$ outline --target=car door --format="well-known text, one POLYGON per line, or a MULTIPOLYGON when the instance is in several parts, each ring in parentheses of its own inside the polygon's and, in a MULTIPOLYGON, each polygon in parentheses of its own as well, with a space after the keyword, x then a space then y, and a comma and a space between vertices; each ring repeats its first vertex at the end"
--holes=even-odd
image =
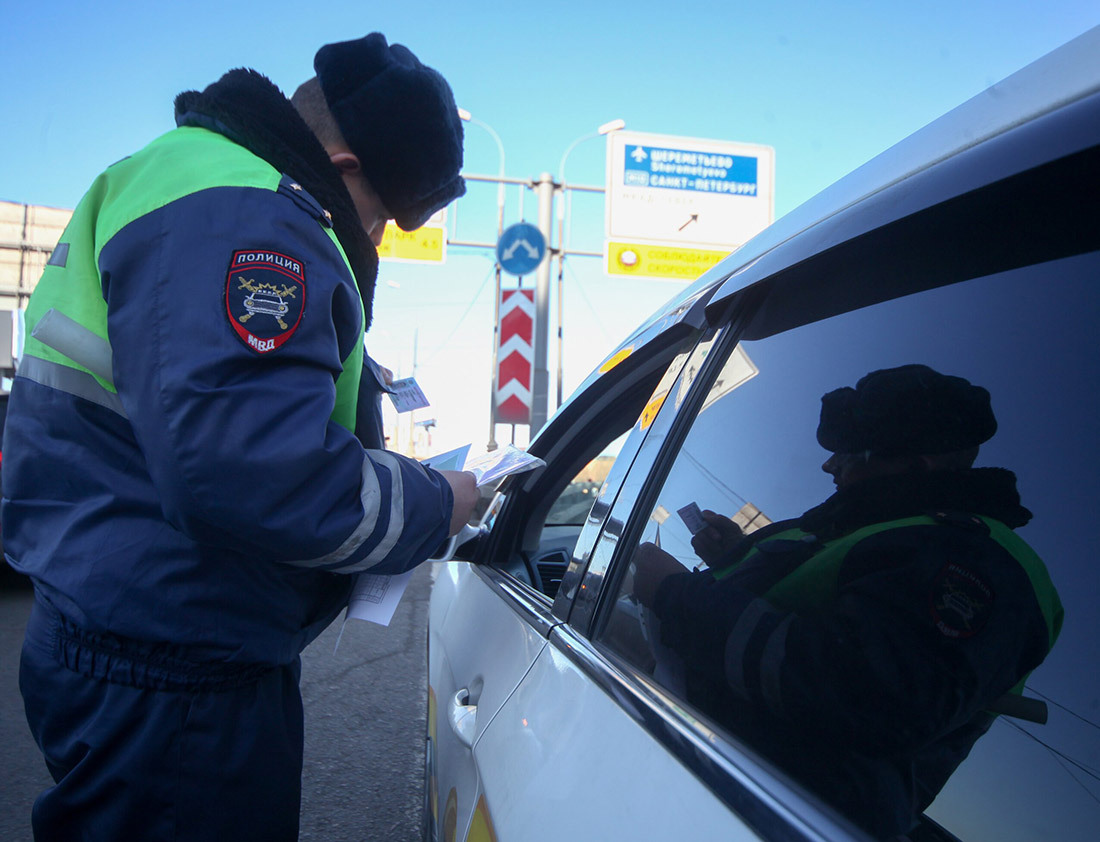
POLYGON ((667 393, 697 340, 704 299, 721 279, 715 277, 680 296, 618 349, 568 403, 529 450, 547 461, 547 469, 506 482, 493 502, 483 524, 487 532, 476 551, 484 565, 455 562, 437 565, 429 614, 429 811, 436 838, 443 840, 478 838, 477 827, 492 826, 483 797, 485 790, 481 743, 487 728, 544 649, 552 628, 566 618, 553 602, 566 571, 594 540, 600 525, 590 512, 606 511, 631 460, 649 430, 647 407, 654 407, 654 395, 667 393))
POLYGON ((546 636, 554 621, 548 610, 527 594, 514 592, 515 600, 507 600, 501 593, 511 587, 503 577, 489 579, 467 564, 453 563, 436 564, 429 618, 429 712, 428 765, 434 771, 427 785, 432 819, 440 840, 464 839, 483 789, 473 753, 474 746, 497 710, 504 703, 546 644, 546 636))
MULTIPOLYGON (((814 509, 833 494, 831 479, 820 467, 828 455, 815 440, 822 394, 853 384, 869 372, 918 362, 988 389, 999 427, 980 449, 976 472, 988 477, 1012 471, 1031 520, 1015 531, 1041 557, 1065 608, 1065 623, 1047 660, 1027 677, 1022 695, 1038 704, 1039 715, 1000 712, 927 808, 923 831, 938 839, 1091 839, 1100 820, 1095 772, 1100 750, 1093 705, 1099 691, 1095 669, 1100 573, 1088 550, 1100 494, 1096 432, 1100 427, 1100 401, 1091 385, 1100 382, 1100 367, 1090 339, 1100 316, 1100 253, 1091 252, 936 288, 774 333, 747 328, 740 336, 755 335, 716 354, 742 369, 741 357, 751 360, 751 377, 715 378, 696 402, 689 429, 658 459, 628 513, 613 510, 611 518, 626 524, 618 534, 604 534, 594 550, 582 587, 602 596, 575 606, 568 627, 631 685, 679 704, 680 722, 700 739, 710 734, 708 749, 755 758, 766 774, 753 776, 755 791, 771 792, 786 777, 787 789, 778 801, 800 816, 815 800, 805 759, 784 759, 766 736, 730 719, 727 697, 692 684, 684 662, 664 644, 664 630, 632 600, 639 550, 657 547, 686 572, 707 567, 693 548, 689 525, 675 513, 691 503, 732 518, 746 534, 814 509)), ((829 661, 805 667, 816 678, 802 725, 803 733, 826 733, 852 714, 837 706, 835 676, 843 664, 829 661)), ((952 607, 961 620, 946 631, 966 636, 978 610, 994 612, 1012 593, 960 590, 952 607)), ((862 700, 866 734, 895 716, 885 695, 862 700)), ((888 674, 907 676, 906 649, 898 649, 885 667, 888 674)), ((922 684, 905 678, 897 693, 924 700, 922 684)), ((685 760, 705 775, 716 761, 699 764, 696 744, 685 760)), ((798 317, 774 308, 757 314, 783 323, 798 317)), ((768 655, 771 638, 759 639, 761 658, 784 656, 780 648, 768 655)), ((785 706, 798 703, 786 685, 780 698, 785 706)), ((930 590, 929 616, 942 616, 930 590)), ((868 636, 862 643, 872 653, 879 640, 868 636)), ((972 679, 968 673, 958 673, 959 688, 972 679)), ((647 461, 644 447, 635 464, 647 461)))
POLYGON ((649 475, 713 350, 721 332, 709 329, 690 352, 670 366, 636 420, 632 433, 642 433, 628 466, 621 455, 588 518, 597 540, 579 542, 553 608, 559 618, 530 669, 473 746, 484 797, 478 827, 492 827, 494 839, 559 840, 564 838, 621 839, 717 838, 735 840, 782 837, 791 821, 802 823, 810 815, 816 827, 836 837, 851 832, 842 820, 809 803, 795 819, 784 799, 789 787, 747 756, 713 751, 719 735, 701 720, 686 714, 682 702, 657 683, 639 679, 639 674, 564 620, 589 587, 583 581, 596 560, 591 555, 613 548, 649 475), (760 793, 760 781, 770 782, 766 796, 745 800, 743 787, 760 793), (730 809, 730 799, 747 807, 742 813, 730 809))

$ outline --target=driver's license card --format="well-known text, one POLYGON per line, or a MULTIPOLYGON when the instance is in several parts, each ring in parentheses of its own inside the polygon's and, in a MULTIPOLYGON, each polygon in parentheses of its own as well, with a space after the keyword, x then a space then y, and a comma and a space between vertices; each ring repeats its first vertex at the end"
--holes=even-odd
POLYGON ((692 535, 696 534, 707 527, 707 523, 703 518, 701 512, 696 502, 692 502, 676 511, 692 535))
POLYGON ((402 413, 426 407, 430 405, 426 397, 413 377, 392 381, 388 394, 398 413, 402 413))

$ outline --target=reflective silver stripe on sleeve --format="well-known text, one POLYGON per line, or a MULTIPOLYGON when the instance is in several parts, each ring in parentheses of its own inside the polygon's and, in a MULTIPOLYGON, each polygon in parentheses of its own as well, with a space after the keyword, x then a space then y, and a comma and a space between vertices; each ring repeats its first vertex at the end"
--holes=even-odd
POLYGON ((752 601, 741 614, 731 632, 726 644, 725 663, 727 678, 731 688, 741 698, 748 700, 749 696, 745 687, 744 664, 743 654, 752 635, 761 619, 774 610, 765 600, 757 598, 752 601))
POLYGON ((786 637, 794 617, 793 613, 784 618, 770 636, 762 654, 760 664, 760 691, 772 712, 778 713, 782 711, 781 685, 780 681, 785 652, 786 637))
POLYGON ((377 522, 381 493, 379 482, 372 462, 364 453, 361 469, 361 484, 360 499, 363 510, 363 518, 346 540, 334 551, 324 556, 312 559, 286 562, 294 566, 312 567, 338 563, 352 554, 367 538, 373 531, 377 522))
POLYGON ((19 362, 17 376, 95 403, 125 418, 128 418, 118 395, 107 390, 90 374, 65 365, 49 361, 26 354, 19 362))
POLYGON ((51 308, 42 317, 31 332, 32 337, 74 361, 105 381, 114 385, 113 376, 113 353, 109 342, 59 311, 51 308))
POLYGON ((399 460, 387 451, 364 451, 360 498, 363 510, 363 518, 346 540, 334 551, 319 558, 287 562, 293 566, 306 567, 335 566, 340 573, 361 571, 383 560, 396 543, 403 529, 403 506, 402 483, 399 460), (338 564, 353 554, 373 532, 378 523, 383 497, 372 459, 388 467, 391 473, 390 500, 390 518, 386 534, 381 541, 367 557, 353 565, 338 568, 338 564))
POLYGON ((383 463, 389 468, 391 476, 390 497, 390 513, 387 531, 377 546, 363 559, 353 565, 336 568, 339 573, 361 572, 368 569, 386 558, 398 541, 404 529, 403 481, 400 461, 393 455, 384 451, 372 450, 370 454, 375 461, 383 463))

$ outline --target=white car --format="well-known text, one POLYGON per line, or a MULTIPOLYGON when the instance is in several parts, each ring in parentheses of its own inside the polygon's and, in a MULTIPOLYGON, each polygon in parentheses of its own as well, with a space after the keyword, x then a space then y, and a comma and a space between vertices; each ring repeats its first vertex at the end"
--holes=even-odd
MULTIPOLYGON (((1100 832, 1100 539, 1096 539, 1100 498, 1100 31, 1095 29, 960 107, 876 158, 767 229, 694 283, 632 334, 558 411, 529 448, 547 467, 506 480, 482 523, 482 535, 436 571, 429 617, 428 809, 431 838, 442 840, 867 840, 856 821, 798 782, 801 774, 755 745, 755 733, 734 733, 695 693, 633 582, 640 546, 651 546, 688 568, 700 564, 691 547, 689 504, 729 516, 747 533, 805 511, 834 493, 815 434, 822 395, 880 369, 918 362, 988 389, 1000 428, 979 452, 977 465, 1012 469, 1033 520, 1017 532, 1044 560, 1066 611, 1064 628, 1049 657, 1027 678, 1020 709, 997 716, 909 834, 912 840, 1095 840, 1100 832), (577 505, 585 490, 599 486, 591 504, 577 505)), ((969 607, 958 623, 981 620, 1007 597, 978 587, 962 593, 969 607)))

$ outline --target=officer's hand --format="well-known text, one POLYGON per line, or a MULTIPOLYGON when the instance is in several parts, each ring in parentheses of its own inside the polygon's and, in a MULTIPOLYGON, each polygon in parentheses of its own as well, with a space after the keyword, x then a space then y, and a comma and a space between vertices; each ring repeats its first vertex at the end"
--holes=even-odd
POLYGON ((448 535, 455 535, 469 522, 473 514, 479 496, 474 475, 470 472, 452 471, 439 471, 452 489, 454 499, 454 503, 448 535))
POLYGON ((721 566, 722 562, 728 558, 734 546, 744 537, 740 528, 731 520, 710 510, 704 510, 700 513, 708 525, 693 537, 691 543, 694 551, 709 567, 721 566))

